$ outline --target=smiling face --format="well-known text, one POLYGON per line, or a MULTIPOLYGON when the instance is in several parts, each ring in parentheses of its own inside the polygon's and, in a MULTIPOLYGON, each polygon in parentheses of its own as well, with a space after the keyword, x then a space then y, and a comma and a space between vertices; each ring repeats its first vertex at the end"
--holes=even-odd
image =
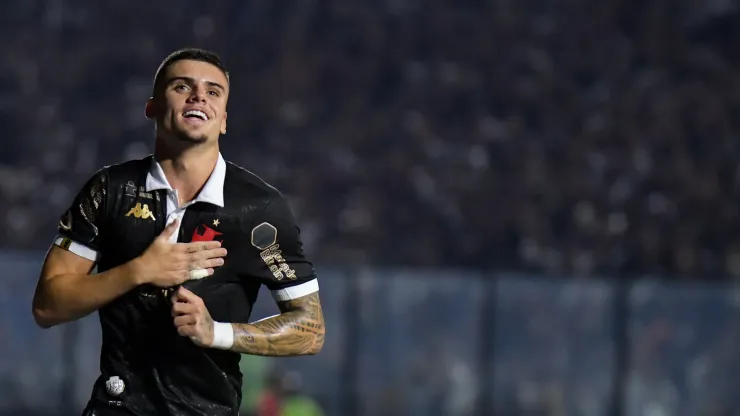
POLYGON ((165 68, 160 85, 156 86, 154 95, 147 103, 146 111, 147 117, 155 119, 157 123, 157 137, 170 142, 174 141, 184 144, 216 143, 220 134, 225 134, 227 114, 226 109, 229 90, 228 79, 222 70, 210 63, 194 60, 179 60, 165 68))

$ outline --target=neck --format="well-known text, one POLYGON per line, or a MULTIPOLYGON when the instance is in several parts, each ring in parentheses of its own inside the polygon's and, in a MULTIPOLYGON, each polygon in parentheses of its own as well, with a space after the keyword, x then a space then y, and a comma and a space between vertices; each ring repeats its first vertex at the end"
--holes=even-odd
POLYGON ((177 149, 165 145, 164 140, 156 139, 154 157, 159 163, 169 184, 177 190, 182 204, 195 198, 207 181, 215 167, 219 156, 219 148, 217 144, 210 145, 206 144, 177 149))

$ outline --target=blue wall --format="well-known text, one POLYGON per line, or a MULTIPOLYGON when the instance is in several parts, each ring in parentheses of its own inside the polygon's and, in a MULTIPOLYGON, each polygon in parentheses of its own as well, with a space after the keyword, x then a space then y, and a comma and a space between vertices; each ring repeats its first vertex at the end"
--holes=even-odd
MULTIPOLYGON (((352 408, 360 415, 472 415, 487 403, 499 414, 506 412, 543 411, 547 414, 602 415, 610 411, 616 381, 624 381, 627 414, 639 414, 651 405, 675 415, 694 414, 710 409, 732 408, 739 404, 732 389, 740 348, 740 292, 733 286, 710 283, 668 283, 651 280, 637 280, 632 288, 613 280, 577 280, 558 277, 488 276, 469 271, 321 270, 321 291, 329 333, 323 353, 314 357, 272 360, 268 364, 298 371, 304 376, 306 390, 322 402, 330 415, 342 415, 352 408), (616 368, 618 353, 624 353, 628 365, 616 368), (621 308, 617 294, 623 289, 629 292, 621 308), (619 326, 624 321, 626 332, 620 335, 619 326)), ((3 253, 0 257, 4 272, 0 294, 0 415, 17 411, 56 415, 69 404, 75 412, 83 407, 97 373, 99 334, 97 318, 93 315, 76 324, 41 331, 33 324, 29 305, 43 253, 3 253), (65 335, 74 352, 72 360, 64 355, 65 335), (73 397, 62 396, 66 386, 73 397)), ((263 292, 253 318, 260 318, 278 312, 268 294, 263 292)))

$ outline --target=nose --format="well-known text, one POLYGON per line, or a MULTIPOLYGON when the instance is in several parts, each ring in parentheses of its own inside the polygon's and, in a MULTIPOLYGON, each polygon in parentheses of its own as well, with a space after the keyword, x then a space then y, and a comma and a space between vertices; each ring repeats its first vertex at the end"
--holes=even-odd
POLYGON ((206 91, 202 88, 200 87, 196 87, 191 90, 192 91, 188 99, 189 102, 203 102, 205 101, 207 96, 206 91))

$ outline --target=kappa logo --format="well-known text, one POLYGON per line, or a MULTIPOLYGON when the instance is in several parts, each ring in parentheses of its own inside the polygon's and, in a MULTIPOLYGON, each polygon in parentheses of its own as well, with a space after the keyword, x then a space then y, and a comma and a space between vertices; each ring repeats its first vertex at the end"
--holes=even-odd
POLYGON ((194 230, 191 241, 192 242, 218 241, 223 241, 222 233, 215 230, 203 224, 202 224, 194 230))
POLYGON ((143 219, 145 220, 150 219, 155 222, 155 218, 152 211, 149 208, 147 204, 136 203, 136 205, 125 215, 126 217, 133 216, 138 219, 143 219))

